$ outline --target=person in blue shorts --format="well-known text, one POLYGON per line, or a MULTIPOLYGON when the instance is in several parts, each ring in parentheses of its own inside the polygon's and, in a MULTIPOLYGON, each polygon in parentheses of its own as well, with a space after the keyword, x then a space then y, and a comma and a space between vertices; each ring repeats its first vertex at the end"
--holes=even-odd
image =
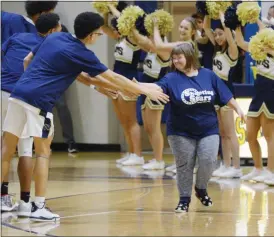
POLYGON ((55 8, 57 4, 57 1, 26 1, 25 4, 25 8, 27 15, 28 16, 23 16, 18 14, 2 11, 1 12, 1 44, 2 44, 11 36, 16 33, 37 33, 37 28, 36 30, 35 23, 36 21, 42 13, 52 12, 55 8))
POLYGON ((52 213, 45 205, 46 188, 48 179, 48 174, 50 151, 50 145, 53 138, 54 127, 52 110, 56 102, 69 86, 74 82, 75 78, 86 85, 102 85, 111 89, 117 89, 138 95, 143 94, 156 101, 168 102, 168 96, 163 93, 159 89, 151 88, 135 83, 120 75, 115 73, 102 64, 93 52, 87 48, 87 45, 94 44, 102 34, 101 28, 104 24, 104 19, 98 14, 91 12, 83 12, 77 16, 74 22, 74 27, 75 37, 71 34, 62 32, 54 33, 46 37, 44 41, 38 45, 28 54, 24 60, 24 65, 25 71, 18 81, 11 94, 9 101, 8 109, 3 128, 4 132, 3 138, 2 161, 2 181, 9 170, 10 162, 15 151, 18 140, 21 136, 26 126, 26 135, 30 136, 34 138, 35 152, 37 157, 34 172, 34 179, 39 184, 32 207, 30 218, 37 221, 55 221, 60 219, 59 215, 52 213))
MULTIPOLYGON (((7 113, 9 97, 19 79, 24 72, 23 61, 24 59, 33 48, 44 40, 46 36, 54 32, 58 32, 61 28, 58 14, 46 13, 37 18, 36 25, 37 33, 18 33, 14 34, 2 45, 1 86, 2 109, 1 113, 3 123, 7 113)), ((18 148, 18 154, 19 158, 18 167, 18 174, 20 182, 21 192, 18 210, 18 215, 21 215, 23 208, 25 215, 30 215, 31 206, 29 202, 30 196, 30 190, 32 174, 32 160, 33 138, 24 135, 19 139, 18 148)), ((13 202, 11 195, 9 195, 8 190, 9 178, 7 173, 1 186, 1 211, 13 211, 18 204, 13 202)))
POLYGON ((199 60, 191 43, 182 43, 172 50, 171 56, 173 72, 169 73, 157 82, 155 86, 160 88, 170 96, 170 108, 167 123, 167 134, 169 143, 176 162, 177 176, 177 182, 180 198, 178 205, 175 210, 177 212, 187 212, 190 204, 191 198, 193 179, 193 174, 196 158, 198 159, 198 168, 196 176, 195 191, 197 197, 203 205, 208 206, 212 205, 212 201, 207 192, 207 185, 213 171, 214 165, 216 161, 219 144, 219 129, 217 116, 214 105, 217 97, 223 103, 233 108, 243 121, 245 121, 245 116, 235 100, 231 92, 225 84, 215 73, 208 69, 202 68, 200 66, 199 60))

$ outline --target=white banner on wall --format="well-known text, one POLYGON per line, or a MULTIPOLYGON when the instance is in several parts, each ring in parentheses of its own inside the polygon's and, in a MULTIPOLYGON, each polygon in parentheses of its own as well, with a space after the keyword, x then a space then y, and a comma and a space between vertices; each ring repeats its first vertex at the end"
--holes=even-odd
MULTIPOLYGON (((236 133, 238 137, 238 141, 240 145, 240 157, 248 158, 252 158, 251 152, 250 151, 248 142, 246 140, 246 124, 241 124, 240 119, 239 117, 236 117, 235 123, 236 133)), ((267 158, 268 155, 267 150, 267 146, 265 138, 264 138, 261 129, 258 134, 258 140, 261 147, 262 152, 262 156, 263 158, 267 158)), ((242 109, 245 114, 247 114, 251 100, 251 98, 240 98, 236 99, 239 105, 242 109)))

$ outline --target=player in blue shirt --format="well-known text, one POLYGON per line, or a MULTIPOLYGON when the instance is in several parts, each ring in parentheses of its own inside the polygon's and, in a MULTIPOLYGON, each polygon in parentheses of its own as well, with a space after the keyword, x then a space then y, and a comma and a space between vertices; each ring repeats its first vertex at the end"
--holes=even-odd
POLYGON ((183 43, 174 48, 171 55, 173 64, 174 71, 169 73, 156 83, 170 98, 170 108, 167 123, 167 134, 169 143, 176 161, 177 173, 177 183, 180 195, 180 200, 175 212, 187 212, 191 198, 193 178, 193 171, 195 164, 196 156, 197 158, 199 167, 197 171, 195 189, 196 195, 203 205, 208 206, 212 205, 212 200, 208 197, 207 190, 207 185, 212 173, 216 161, 219 144, 219 132, 217 116, 214 105, 217 97, 222 103, 232 107, 239 115, 244 122, 244 114, 234 99, 232 94, 225 84, 215 73, 208 69, 200 68, 199 60, 195 53, 193 46, 189 43, 183 43))
POLYGON ((57 1, 26 1, 25 4, 25 9, 27 13, 27 16, 23 16, 18 14, 1 11, 1 44, 2 44, 11 36, 16 33, 36 33, 37 31, 35 25, 35 23, 39 16, 43 13, 50 12, 54 10, 57 4, 57 1))
MULTIPOLYGON (((273 143, 274 139, 274 68, 274 50, 272 49, 265 48, 268 57, 265 60, 257 62, 257 77, 254 83, 255 94, 253 96, 247 116, 247 124, 246 128, 247 132, 247 138, 254 163, 254 169, 248 174, 240 178, 243 180, 253 180, 257 182, 263 182, 270 185, 274 185, 274 147, 273 143), (263 168, 261 149, 258 139, 258 133, 261 127, 264 136, 266 140, 268 153, 268 162, 267 169, 263 168)), ((236 28, 236 40, 238 45, 247 52, 250 51, 248 47, 249 43, 244 40, 242 33, 241 28, 236 28)), ((258 21, 259 29, 261 30, 265 28, 264 24, 259 19, 258 21)))
MULTIPOLYGON (((137 97, 135 96, 128 96, 122 93, 119 93, 118 96, 112 99, 112 104, 113 102, 115 112, 123 128, 124 133, 128 147, 128 153, 123 157, 115 162, 122 163, 130 158, 131 162, 131 165, 140 165, 144 164, 144 159, 141 155, 141 132, 140 127, 137 121, 136 107, 137 97)), ((114 54, 115 60, 114 67, 113 71, 126 77, 131 80, 134 78, 138 80, 138 64, 140 60, 141 52, 141 48, 137 44, 133 36, 121 37, 117 30, 112 27, 108 26, 107 22, 108 20, 108 15, 105 15, 105 24, 103 28, 104 32, 110 37, 118 41, 115 46, 114 54)), ((109 9, 114 17, 119 18, 120 14, 120 11, 111 5, 109 5, 109 9)), ((128 163, 123 165, 129 165, 128 163)))
MULTIPOLYGON (((224 21, 224 14, 220 11, 220 24, 216 28, 213 34, 211 27, 211 21, 208 15, 205 16, 204 21, 204 29, 206 34, 210 40, 212 44, 216 47, 216 52, 213 59, 213 70, 225 83, 229 88, 234 95, 233 79, 232 76, 234 75, 233 72, 236 67, 239 55, 238 47, 233 37, 231 30, 225 26, 224 21)), ((222 145, 222 152, 224 163, 220 168, 213 172, 213 176, 225 177, 234 178, 238 178, 242 176, 242 172, 240 167, 239 144, 235 128, 235 124, 234 111, 230 108, 219 103, 217 104, 220 106, 217 106, 220 130, 221 139, 222 145), (233 167, 231 167, 231 154, 233 161, 233 167)))
POLYGON ((35 200, 32 204, 32 210, 30 218, 39 221, 48 220, 46 221, 57 220, 61 217, 53 213, 45 207, 45 199, 50 151, 50 145, 53 138, 53 119, 52 110, 56 102, 64 92, 73 82, 76 78, 81 82, 87 85, 93 84, 126 91, 135 94, 145 94, 150 98, 157 101, 168 102, 168 96, 156 89, 146 87, 133 82, 122 76, 113 72, 100 62, 96 55, 85 46, 95 43, 98 38, 102 33, 101 28, 104 23, 103 19, 100 15, 90 12, 85 12, 78 15, 74 22, 75 37, 68 33, 59 32, 50 35, 39 45, 34 48, 24 60, 24 65, 25 71, 18 81, 14 89, 11 94, 9 105, 3 128, 4 132, 3 138, 2 161, 2 180, 9 171, 10 161, 15 151, 18 140, 22 133, 25 126, 27 135, 34 137, 35 151, 37 157, 34 171, 35 175, 35 181, 39 178, 39 190, 37 189, 35 200))
MULTIPOLYGON (((2 108, 2 121, 4 121, 7 112, 9 95, 13 90, 17 82, 23 73, 24 71, 23 64, 23 60, 34 47, 42 42, 47 35, 60 30, 59 15, 51 13, 47 13, 42 15, 37 19, 36 24, 37 33, 17 33, 12 36, 2 45, 1 74, 1 86, 2 108)), ((20 181, 21 191, 21 200, 18 209, 18 215, 20 215, 21 209, 26 209, 28 202, 29 206, 28 211, 23 211, 30 214, 31 205, 29 202, 31 178, 32 178, 32 160, 30 159, 32 156, 33 138, 22 136, 22 139, 19 139, 18 148, 18 154, 20 158, 18 164, 18 173, 20 181)), ((8 196, 8 174, 3 181, 1 188, 1 211, 12 211, 16 206, 16 204, 10 205, 13 203, 9 194, 8 196)))

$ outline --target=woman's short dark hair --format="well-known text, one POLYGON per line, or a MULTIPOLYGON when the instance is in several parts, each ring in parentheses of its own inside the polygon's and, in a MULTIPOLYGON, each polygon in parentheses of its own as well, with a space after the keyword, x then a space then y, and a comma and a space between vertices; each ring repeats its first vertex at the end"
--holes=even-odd
MULTIPOLYGON (((192 44, 188 42, 184 42, 184 43, 178 45, 174 47, 171 53, 171 59, 174 55, 178 55, 182 54, 184 55, 186 60, 186 64, 184 70, 188 71, 192 69, 191 68, 195 69, 195 70, 200 68, 201 67, 198 56, 196 53, 194 48, 192 44)), ((176 70, 176 68, 172 61, 172 69, 175 70, 176 70)))

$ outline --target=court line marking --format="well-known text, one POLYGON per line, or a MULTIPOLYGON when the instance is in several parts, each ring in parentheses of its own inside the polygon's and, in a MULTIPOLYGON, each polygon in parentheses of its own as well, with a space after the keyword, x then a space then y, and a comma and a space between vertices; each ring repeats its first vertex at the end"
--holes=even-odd
POLYGON ((107 212, 101 212, 93 213, 78 215, 68 216, 60 217, 60 219, 64 219, 78 217, 90 216, 101 215, 113 213, 116 213, 120 211, 109 211, 107 212))
MULTIPOLYGON (((45 236, 54 237, 58 237, 58 236, 45 233, 40 233, 35 231, 23 229, 19 227, 6 223, 1 222, 1 226, 2 225, 9 228, 14 229, 21 231, 30 233, 40 236, 45 236)), ((1 229, 1 233, 2 235, 2 231, 1 229)), ((23 232, 22 235, 23 237, 23 232)))
POLYGON ((107 190, 95 192, 90 192, 86 193, 76 194, 61 196, 58 197, 48 198, 45 200, 53 200, 62 198, 66 198, 70 197, 83 195, 96 194, 104 193, 108 192, 112 192, 127 191, 136 189, 149 188, 157 188, 165 186, 171 186, 175 184, 164 184, 162 185, 146 186, 130 188, 117 189, 111 190, 107 190))

